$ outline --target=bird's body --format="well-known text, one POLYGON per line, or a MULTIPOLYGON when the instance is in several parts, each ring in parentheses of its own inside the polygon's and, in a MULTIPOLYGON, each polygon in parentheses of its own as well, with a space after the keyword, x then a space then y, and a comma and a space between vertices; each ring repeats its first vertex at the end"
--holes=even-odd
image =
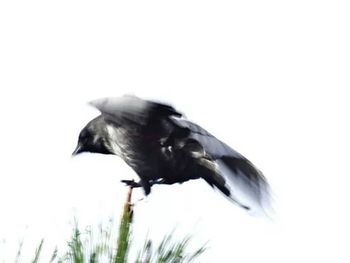
POLYGON ((249 196, 255 203, 261 203, 267 192, 268 185, 262 173, 251 164, 248 160, 199 126, 181 117, 181 114, 172 107, 164 104, 143 100, 133 96, 126 96, 119 98, 101 99, 90 103, 101 111, 101 115, 89 122, 81 132, 75 154, 82 152, 92 152, 118 155, 137 173, 141 181, 137 183, 127 180, 123 181, 134 186, 142 186, 146 194, 150 193, 152 184, 166 184, 181 183, 193 179, 203 178, 208 184, 218 189, 232 200, 241 206, 248 208, 235 198, 232 185, 235 185, 249 196))

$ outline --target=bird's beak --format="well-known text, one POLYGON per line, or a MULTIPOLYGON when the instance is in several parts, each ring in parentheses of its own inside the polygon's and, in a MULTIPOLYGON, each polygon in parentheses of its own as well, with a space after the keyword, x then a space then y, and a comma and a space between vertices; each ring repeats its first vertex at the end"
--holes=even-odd
POLYGON ((75 156, 82 152, 82 147, 79 143, 73 152, 72 155, 73 156, 75 156))

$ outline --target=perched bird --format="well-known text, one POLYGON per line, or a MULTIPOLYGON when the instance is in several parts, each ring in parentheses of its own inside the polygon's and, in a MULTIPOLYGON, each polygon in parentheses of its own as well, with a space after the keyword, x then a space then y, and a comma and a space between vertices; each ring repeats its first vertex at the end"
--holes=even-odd
POLYGON ((211 186, 219 190, 230 199, 243 208, 250 209, 247 203, 262 205, 268 195, 268 184, 262 173, 248 160, 240 154, 199 126, 183 118, 182 114, 169 105, 141 99, 134 96, 127 95, 117 98, 102 98, 89 103, 98 109, 102 114, 89 122, 80 133, 78 143, 73 155, 85 152, 116 155, 122 158, 137 174, 140 179, 139 183, 132 180, 122 180, 125 184, 135 187, 142 187, 146 195, 150 193, 152 184, 167 184, 182 183, 189 180, 202 178, 211 186), (239 191, 245 196, 242 200, 238 200, 236 195, 239 191))

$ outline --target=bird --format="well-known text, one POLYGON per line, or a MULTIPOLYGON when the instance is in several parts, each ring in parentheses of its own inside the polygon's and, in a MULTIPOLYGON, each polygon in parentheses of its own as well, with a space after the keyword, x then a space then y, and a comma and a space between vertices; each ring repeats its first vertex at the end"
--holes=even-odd
POLYGON ((212 187, 218 190, 230 200, 245 210, 250 210, 252 206, 262 207, 269 195, 269 185, 263 173, 246 158, 235 150, 217 138, 200 126, 188 120, 177 110, 172 106, 161 102, 142 99, 133 95, 126 95, 119 97, 109 97, 93 100, 89 104, 99 110, 100 115, 91 120, 80 132, 77 145, 72 155, 74 156, 85 152, 116 155, 123 159, 135 172, 141 180, 137 181, 131 180, 120 180, 130 187, 142 187, 146 196, 150 194, 152 185, 171 185, 177 183, 183 183, 190 180, 202 179, 212 187), (243 193, 243 199, 237 198, 237 193, 243 193))

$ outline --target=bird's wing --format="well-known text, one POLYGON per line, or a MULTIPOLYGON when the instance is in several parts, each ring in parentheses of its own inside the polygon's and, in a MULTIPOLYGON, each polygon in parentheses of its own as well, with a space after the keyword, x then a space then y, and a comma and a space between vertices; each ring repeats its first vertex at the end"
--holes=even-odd
POLYGON ((121 97, 109 98, 103 98, 92 101, 89 104, 93 106, 99 110, 106 118, 117 123, 125 123, 125 121, 133 123, 139 125, 143 126, 147 125, 154 120, 159 120, 167 116, 175 116, 180 117, 181 113, 178 112, 171 106, 159 103, 141 99, 135 96, 129 95, 125 95, 121 97))
POLYGON ((189 137, 199 142, 205 151, 216 163, 220 172, 218 173, 224 178, 225 186, 229 188, 232 194, 234 194, 237 198, 242 200, 242 203, 256 204, 260 206, 264 206, 268 205, 269 199, 269 188, 268 183, 262 172, 253 165, 249 160, 226 144, 222 142, 198 125, 186 120, 178 118, 172 118, 176 125, 182 128, 189 129, 190 131, 189 137))
POLYGON ((243 156, 224 143, 219 140, 207 131, 198 125, 187 120, 178 118, 172 118, 176 124, 180 127, 185 128, 190 130, 190 137, 200 142, 209 155, 210 154, 212 158, 217 159, 221 158, 223 156, 232 156, 238 158, 244 157, 243 156))

